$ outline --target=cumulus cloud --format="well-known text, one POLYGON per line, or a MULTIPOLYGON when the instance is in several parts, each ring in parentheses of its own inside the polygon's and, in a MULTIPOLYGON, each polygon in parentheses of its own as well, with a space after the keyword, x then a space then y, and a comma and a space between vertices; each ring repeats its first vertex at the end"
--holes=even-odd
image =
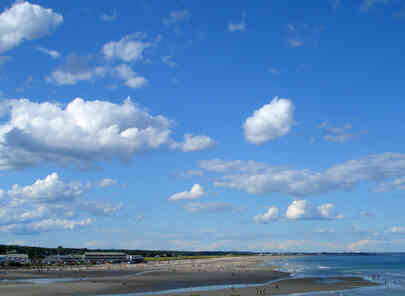
POLYGON ((258 145, 285 135, 289 133, 294 122, 294 107, 291 100, 275 97, 272 101, 254 112, 252 116, 248 117, 244 123, 243 127, 246 140, 250 142, 258 145))
POLYGON ((259 214, 254 217, 254 221, 261 223, 267 223, 271 221, 278 220, 279 218, 279 209, 276 207, 270 207, 267 212, 263 214, 259 214))
POLYGON ((121 65, 114 67, 112 71, 112 74, 124 80, 125 81, 125 85, 131 88, 139 88, 143 87, 147 85, 148 81, 146 78, 140 76, 132 70, 129 66, 125 64, 121 64, 121 65))
POLYGON ((181 143, 172 141, 169 146, 173 149, 178 149, 183 151, 184 152, 190 152, 204 150, 210 148, 216 144, 216 142, 208 136, 203 135, 199 135, 185 134, 184 137, 184 142, 181 143))
POLYGON ((118 181, 108 178, 106 178, 102 180, 98 183, 98 186, 103 188, 104 187, 110 187, 116 184, 117 182, 118 181))
POLYGON ((400 234, 405 234, 405 227, 395 226, 391 228, 385 231, 385 232, 389 233, 400 234))
POLYGON ((230 211, 234 210, 232 204, 220 202, 213 202, 205 203, 195 202, 193 203, 189 203, 184 206, 184 208, 188 211, 192 213, 211 212, 220 212, 230 211))
POLYGON ((161 115, 153 116, 136 105, 128 97, 123 104, 116 104, 106 101, 87 101, 77 98, 64 107, 57 103, 46 102, 40 103, 33 102, 27 99, 12 100, 7 103, 10 118, 0 127, 0 170, 22 168, 48 162, 68 165, 75 165, 86 168, 93 165, 99 161, 107 159, 115 159, 128 160, 137 152, 156 148, 168 142, 170 131, 170 121, 161 115))
POLYGON ((251 161, 236 161, 214 160, 204 161, 200 163, 201 168, 210 171, 223 173, 224 175, 214 178, 214 185, 218 187, 223 187, 237 189, 256 194, 267 194, 277 192, 285 193, 294 196, 305 196, 317 194, 324 194, 333 191, 342 190, 347 191, 352 189, 361 182, 371 182, 380 183, 389 180, 401 178, 405 175, 405 154, 397 153, 383 153, 368 156, 357 160, 351 160, 331 167, 323 171, 315 171, 308 169, 293 169, 286 167, 268 165, 251 161))
POLYGON ((175 201, 180 200, 186 200, 197 199, 203 196, 205 192, 202 186, 198 184, 194 184, 190 191, 184 191, 179 193, 173 194, 173 195, 169 197, 169 200, 175 201))
POLYGON ((46 78, 46 82, 53 83, 57 85, 74 85, 82 81, 93 81, 99 77, 104 77, 106 73, 106 69, 103 67, 95 67, 97 68, 87 70, 83 72, 71 73, 73 72, 67 72, 62 70, 58 70, 51 72, 46 78))
POLYGON ((303 200, 294 200, 290 205, 287 210, 286 215, 286 219, 297 220, 325 219, 331 220, 336 219, 340 219, 344 216, 340 214, 338 215, 334 213, 334 205, 330 203, 321 205, 317 207, 313 206, 309 201, 303 200))
POLYGON ((11 232, 19 234, 32 233, 55 230, 72 229, 79 227, 83 227, 91 224, 94 220, 91 216, 110 216, 119 211, 122 207, 122 203, 113 204, 102 201, 89 200, 85 198, 86 194, 95 186, 89 182, 85 183, 77 181, 66 181, 61 179, 57 173, 52 173, 43 179, 39 179, 30 185, 22 186, 15 183, 8 191, 3 191, 5 199, 2 200, 2 206, 0 209, 0 231, 5 232, 11 232))
POLYGON ((22 187, 17 184, 13 185, 11 189, 7 191, 8 196, 12 199, 15 204, 20 204, 30 202, 48 202, 62 199, 64 200, 69 199, 73 199, 85 193, 90 189, 90 185, 83 184, 79 182, 65 182, 60 179, 58 173, 52 173, 44 179, 37 180, 34 184, 22 187))
POLYGON ((106 43, 103 47, 102 51, 106 59, 115 59, 122 60, 126 62, 133 62, 141 60, 145 57, 143 57, 144 50, 152 45, 152 43, 143 41, 147 36, 143 33, 138 32, 138 33, 131 34, 124 37, 118 41, 113 41, 106 43))
POLYGON ((247 29, 246 16, 246 12, 242 13, 242 18, 240 23, 229 23, 227 28, 229 32, 245 32, 247 29))
POLYGON ((41 6, 24 1, 17 1, 9 8, 3 11, 0 15, 0 53, 7 51, 17 46, 25 40, 30 40, 42 37, 50 33, 59 25, 63 22, 63 16, 50 9, 41 7, 41 6))
POLYGON ((54 50, 50 50, 43 47, 36 47, 36 50, 43 53, 48 55, 54 59, 56 59, 60 57, 61 55, 58 51, 54 50))
POLYGON ((267 212, 263 214, 259 214, 254 217, 254 221, 261 223, 268 223, 272 221, 276 221, 284 219, 289 220, 329 220, 342 219, 344 215, 335 213, 334 205, 330 203, 317 206, 315 206, 307 200, 294 200, 288 207, 286 211, 285 217, 279 216, 279 209, 276 207, 270 207, 267 212))
POLYGON ((177 23, 184 21, 190 17, 190 12, 186 9, 182 9, 184 10, 175 10, 171 11, 168 17, 162 19, 163 24, 168 25, 174 24, 177 23))
POLYGON ((106 77, 110 77, 117 78, 124 81, 125 85, 131 88, 142 88, 148 84, 148 80, 134 72, 131 67, 126 64, 122 64, 113 67, 107 66, 96 66, 80 65, 72 68, 71 66, 66 66, 63 68, 52 72, 46 77, 46 81, 60 86, 67 85, 74 85, 80 82, 86 81, 87 82, 92 82, 98 79, 106 77))

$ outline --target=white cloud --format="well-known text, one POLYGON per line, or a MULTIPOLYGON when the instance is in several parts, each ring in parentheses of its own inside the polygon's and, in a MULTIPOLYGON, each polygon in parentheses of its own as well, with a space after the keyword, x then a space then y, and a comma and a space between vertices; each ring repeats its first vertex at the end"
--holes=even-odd
POLYGON ((405 234, 405 227, 395 226, 391 228, 385 231, 385 232, 399 234, 405 234))
POLYGON ((207 136, 203 135, 199 135, 185 134, 184 137, 184 142, 180 143, 172 141, 170 144, 170 148, 182 150, 184 152, 189 152, 198 151, 202 150, 207 149, 215 145, 216 143, 214 140, 207 136))
POLYGON ((88 216, 111 216, 120 210, 124 206, 120 203, 112 204, 101 201, 89 200, 84 197, 94 187, 90 182, 84 183, 77 181, 68 182, 61 179, 57 173, 52 173, 43 179, 39 179, 30 185, 23 186, 15 184, 8 190, 3 192, 5 199, 2 199, 2 206, 0 209, 0 231, 5 232, 11 232, 19 234, 30 233, 35 233, 44 231, 70 229, 87 226, 92 223, 93 218, 88 216))
POLYGON ((93 81, 100 77, 104 77, 107 73, 107 69, 104 67, 94 67, 96 68, 88 69, 75 73, 62 70, 53 71, 50 75, 46 77, 46 82, 53 83, 57 85, 74 85, 82 81, 93 81))
POLYGON ((366 249, 369 246, 374 246, 379 243, 380 243, 380 241, 368 239, 364 239, 366 240, 360 240, 353 243, 351 243, 346 247, 350 250, 354 251, 358 251, 362 249, 366 249))
POLYGON ((63 18, 61 14, 56 13, 51 9, 44 8, 38 5, 23 1, 17 1, 9 8, 4 11, 0 14, 0 52, 4 52, 17 46, 25 40, 32 40, 47 35, 63 22, 63 18))
POLYGON ((405 176, 401 177, 400 177, 388 182, 384 182, 372 190, 375 192, 383 192, 399 190, 405 190, 405 176))
POLYGON ((329 142, 342 143, 346 142, 353 137, 353 134, 351 133, 352 127, 349 123, 341 127, 331 127, 327 121, 324 121, 320 126, 323 130, 324 134, 323 138, 327 141, 329 142))
POLYGON ((289 39, 288 42, 290 46, 294 48, 303 46, 304 45, 304 41, 297 39, 289 39))
POLYGON ((178 200, 186 200, 197 199, 203 196, 205 192, 202 186, 198 184, 194 184, 191 190, 190 191, 186 191, 174 194, 173 195, 169 197, 169 200, 177 201, 178 200))
POLYGON ((361 182, 381 182, 403 177, 405 174, 405 154, 395 153, 384 153, 382 154, 370 155, 361 159, 348 161, 334 166, 324 171, 319 172, 308 169, 291 169, 287 167, 274 166, 265 164, 245 161, 226 161, 214 160, 201 162, 200 166, 208 171, 223 172, 223 176, 217 177, 214 181, 214 186, 238 189, 257 194, 267 194, 275 192, 287 193, 293 196, 306 196, 316 194, 323 194, 333 191, 342 190, 347 191, 352 189, 361 182))
POLYGON ((56 59, 60 57, 61 55, 58 51, 54 50, 50 50, 43 47, 36 47, 36 51, 37 50, 48 55, 54 59, 56 59))
POLYGON ((30 223, 28 224, 11 224, 3 226, 0 226, 0 232, 12 232, 18 234, 27 234, 43 232, 59 230, 72 230, 80 227, 84 227, 92 224, 93 220, 89 218, 88 219, 80 220, 52 219, 48 219, 30 223))
POLYGON ((192 213, 211 212, 219 212, 230 211, 234 210, 232 205, 228 203, 218 202, 213 202, 205 203, 195 202, 193 203, 189 203, 184 206, 184 208, 188 211, 192 213))
POLYGON ((140 88, 144 87, 148 84, 148 80, 144 77, 140 76, 135 72, 126 64, 122 64, 114 67, 101 66, 95 67, 85 67, 73 72, 66 69, 56 70, 46 77, 46 81, 58 85, 74 85, 80 82, 85 81, 91 81, 108 76, 124 80, 125 85, 131 88, 140 88))
POLYGON ((124 37, 120 40, 116 42, 112 41, 105 44, 103 47, 102 51, 106 59, 117 59, 122 60, 126 62, 133 62, 138 61, 143 59, 143 54, 145 49, 152 46, 152 43, 143 41, 147 36, 143 33, 138 32, 124 37))
POLYGON ((236 171, 239 172, 253 173, 268 170, 269 166, 263 163, 258 162, 249 160, 250 161, 233 160, 235 161, 228 161, 220 159, 212 159, 210 160, 204 160, 200 161, 200 167, 208 171, 223 173, 236 171))
MULTIPOLYGON (((288 207, 285 216, 285 220, 330 220, 341 219, 344 217, 341 214, 337 215, 334 210, 334 205, 329 203, 330 204, 323 204, 318 206, 314 206, 313 204, 306 200, 294 200, 288 207)), ((283 219, 279 214, 279 209, 276 207, 270 207, 266 213, 257 215, 253 218, 255 222, 266 223, 283 219)))
POLYGON ((27 99, 12 100, 8 102, 10 118, 0 128, 0 170, 22 168, 47 162, 84 167, 89 167, 102 160, 115 159, 128 160, 136 152, 155 148, 168 143, 170 131, 170 121, 161 115, 153 116, 134 104, 129 98, 122 104, 116 104, 106 101, 87 101, 77 98, 63 107, 56 103, 45 102, 41 103, 32 102, 27 99))
POLYGON ((4 194, 4 190, 0 189, 0 199, 3 198, 4 194))
POLYGON ((184 21, 190 17, 190 12, 186 9, 182 9, 184 10, 175 10, 171 11, 168 17, 162 19, 163 24, 168 25, 178 23, 184 21))
POLYGON ((279 211, 277 207, 270 207, 267 212, 263 214, 259 214, 254 217, 254 221, 262 223, 267 223, 271 221, 278 220, 279 218, 279 211))
POLYGON ((202 176, 204 175, 204 172, 200 170, 189 170, 179 173, 179 176, 185 177, 189 177, 202 176))
POLYGON ((242 13, 242 18, 240 23, 229 23, 227 28, 229 32, 245 32, 247 29, 246 16, 246 12, 242 13))
POLYGON ((145 78, 137 75, 129 66, 125 64, 121 64, 121 65, 114 67, 112 71, 113 75, 125 80, 125 85, 126 85, 131 88, 140 88, 145 86, 148 84, 148 80, 145 78))
POLYGON ((106 22, 110 22, 116 20, 117 16, 117 12, 115 9, 111 14, 105 13, 100 16, 101 20, 105 21, 106 22))
POLYGON ((263 143, 280 137, 288 134, 294 122, 294 107, 291 100, 275 97, 272 101, 254 112, 253 115, 247 118, 243 126, 246 140, 250 142, 258 145, 263 143))
POLYGON ((14 184, 11 189, 7 191, 8 196, 12 198, 13 202, 18 205, 22 203, 33 202, 33 201, 40 202, 47 202, 59 200, 73 199, 83 194, 89 190, 91 186, 77 182, 65 182, 60 179, 57 173, 52 173, 44 179, 37 180, 34 184, 22 187, 18 184, 14 184))
POLYGON ((173 67, 172 68, 177 66, 177 63, 172 60, 172 56, 165 56, 163 57, 162 58, 162 62, 169 66, 169 67, 173 67))
POLYGON ((98 186, 103 188, 104 187, 110 187, 116 184, 117 182, 118 181, 108 178, 106 178, 102 180, 98 183, 98 186))

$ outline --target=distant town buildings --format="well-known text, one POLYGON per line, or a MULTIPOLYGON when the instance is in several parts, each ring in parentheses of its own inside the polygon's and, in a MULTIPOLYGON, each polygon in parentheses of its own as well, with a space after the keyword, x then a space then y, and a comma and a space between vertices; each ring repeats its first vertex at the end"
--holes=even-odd
POLYGON ((31 262, 31 261, 28 256, 29 255, 23 254, 18 254, 10 253, 12 254, 0 255, 0 264, 10 264, 15 263, 24 265, 32 263, 31 262))

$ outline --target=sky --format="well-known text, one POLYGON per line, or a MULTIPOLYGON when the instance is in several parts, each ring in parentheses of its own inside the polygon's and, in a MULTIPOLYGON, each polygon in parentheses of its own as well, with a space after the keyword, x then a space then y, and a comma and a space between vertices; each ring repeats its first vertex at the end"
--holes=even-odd
POLYGON ((82 2, 78 1, 5 1, 0 1, 0 244, 18 244, 53 247, 250 251, 405 251, 405 169, 404 112, 405 42, 401 36, 405 30, 405 0, 237 1, 159 1, 155 0, 82 2))

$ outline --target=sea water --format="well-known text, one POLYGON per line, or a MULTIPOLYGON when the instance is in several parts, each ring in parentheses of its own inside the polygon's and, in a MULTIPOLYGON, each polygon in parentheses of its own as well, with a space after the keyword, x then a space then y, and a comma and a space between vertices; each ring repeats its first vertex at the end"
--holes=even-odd
POLYGON ((321 277, 326 284, 330 281, 332 277, 351 276, 359 277, 379 283, 381 286, 362 288, 353 290, 334 292, 327 292, 299 294, 294 295, 309 295, 330 296, 334 295, 343 296, 405 296, 405 253, 383 253, 385 254, 367 255, 329 255, 301 256, 277 260, 270 261, 265 264, 270 265, 276 265, 280 271, 290 272, 293 277, 321 277))

